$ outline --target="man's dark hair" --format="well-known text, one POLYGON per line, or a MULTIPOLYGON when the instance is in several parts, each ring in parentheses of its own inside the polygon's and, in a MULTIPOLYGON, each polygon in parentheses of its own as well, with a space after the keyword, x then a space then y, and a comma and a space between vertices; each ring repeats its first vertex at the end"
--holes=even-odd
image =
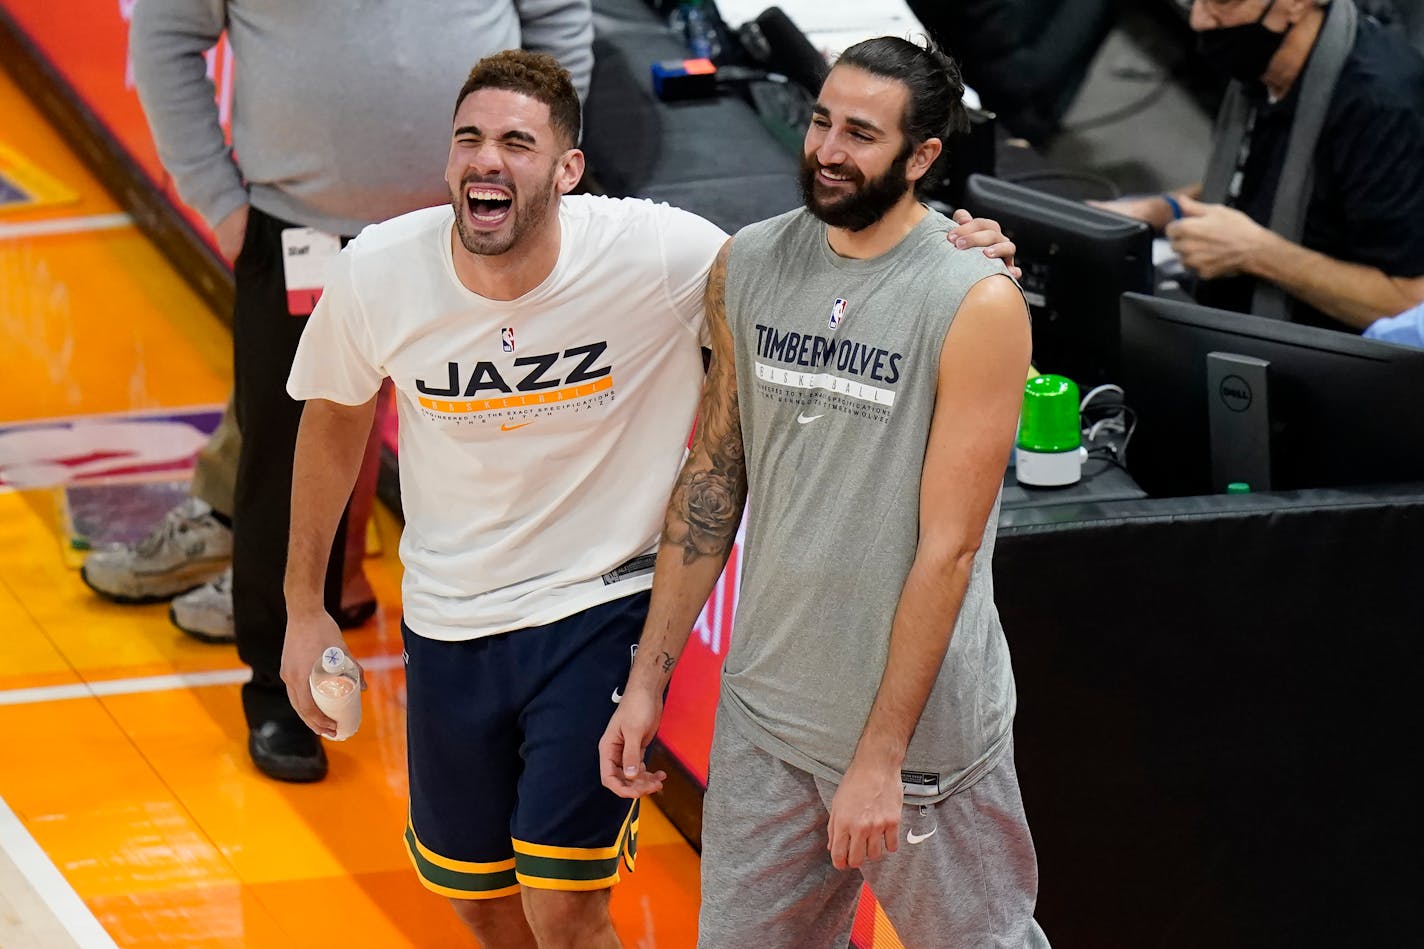
MULTIPOLYGON (((962 101, 965 88, 961 72, 956 62, 927 39, 924 46, 896 37, 887 36, 865 40, 846 49, 836 61, 836 66, 850 66, 876 76, 904 83, 909 91, 906 109, 901 118, 901 132, 906 136, 905 155, 930 138, 939 138, 944 146, 936 164, 948 154, 952 138, 969 130, 968 112, 962 101)), ((928 171, 917 186, 927 186, 933 179, 928 171)))
POLYGON ((472 69, 460 90, 455 106, 456 113, 468 94, 484 88, 500 89, 520 93, 543 103, 549 108, 551 123, 556 133, 562 137, 566 147, 573 147, 578 143, 581 129, 581 114, 579 101, 569 73, 550 55, 513 48, 482 58, 472 69))

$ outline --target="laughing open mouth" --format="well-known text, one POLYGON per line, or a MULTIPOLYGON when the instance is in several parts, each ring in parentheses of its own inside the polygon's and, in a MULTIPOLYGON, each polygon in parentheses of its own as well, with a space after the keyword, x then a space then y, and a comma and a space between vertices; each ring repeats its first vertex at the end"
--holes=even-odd
POLYGON ((501 190, 482 186, 470 186, 466 192, 466 201, 472 217, 481 224, 497 224, 503 221, 509 214, 512 204, 512 197, 501 190))

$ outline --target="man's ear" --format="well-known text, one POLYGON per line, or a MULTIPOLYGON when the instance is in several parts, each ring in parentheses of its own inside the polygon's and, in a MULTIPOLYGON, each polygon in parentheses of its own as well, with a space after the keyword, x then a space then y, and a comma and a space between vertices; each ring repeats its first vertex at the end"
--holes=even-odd
POLYGON ((555 186, 558 194, 562 196, 569 193, 580 181, 585 169, 585 157, 582 151, 576 148, 567 151, 559 160, 560 166, 556 175, 555 186))
POLYGON ((917 181, 925 175, 943 151, 943 142, 938 138, 928 138, 913 150, 906 165, 906 179, 912 183, 917 181))

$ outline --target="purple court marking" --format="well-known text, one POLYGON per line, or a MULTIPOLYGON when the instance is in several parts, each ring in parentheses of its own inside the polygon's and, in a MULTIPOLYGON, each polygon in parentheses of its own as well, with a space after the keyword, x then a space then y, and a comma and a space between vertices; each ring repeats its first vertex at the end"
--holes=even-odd
POLYGON ((166 480, 189 475, 196 454, 219 423, 221 408, 196 407, 34 421, 0 428, 0 488, 40 488, 121 478, 132 480, 166 480))

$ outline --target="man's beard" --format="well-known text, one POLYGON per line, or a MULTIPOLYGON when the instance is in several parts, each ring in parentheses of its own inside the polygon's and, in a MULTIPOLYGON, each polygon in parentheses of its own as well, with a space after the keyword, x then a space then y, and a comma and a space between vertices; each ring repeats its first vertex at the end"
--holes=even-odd
POLYGON ((456 229, 462 245, 470 253, 483 256, 499 256, 515 248, 525 236, 537 229, 547 218, 555 176, 552 172, 546 182, 536 191, 532 193, 529 201, 521 205, 516 191, 512 183, 498 177, 483 179, 473 175, 461 181, 460 191, 451 193, 451 202, 455 212, 456 229), (497 184, 510 191, 510 208, 508 221, 512 219, 512 224, 505 233, 480 231, 468 226, 465 215, 469 208, 465 197, 470 187, 481 184, 497 184))
MULTIPOLYGON (((835 199, 823 200, 816 195, 817 173, 822 167, 813 154, 804 155, 801 169, 800 183, 804 205, 813 215, 830 226, 852 231, 860 231, 879 221, 910 190, 906 172, 909 155, 908 150, 894 161, 886 171, 874 179, 866 180, 857 169, 853 171, 853 179, 847 183, 854 185, 854 189, 835 199)), ((827 169, 837 173, 844 173, 841 167, 827 169)), ((852 170, 845 165, 845 171, 852 170)))

